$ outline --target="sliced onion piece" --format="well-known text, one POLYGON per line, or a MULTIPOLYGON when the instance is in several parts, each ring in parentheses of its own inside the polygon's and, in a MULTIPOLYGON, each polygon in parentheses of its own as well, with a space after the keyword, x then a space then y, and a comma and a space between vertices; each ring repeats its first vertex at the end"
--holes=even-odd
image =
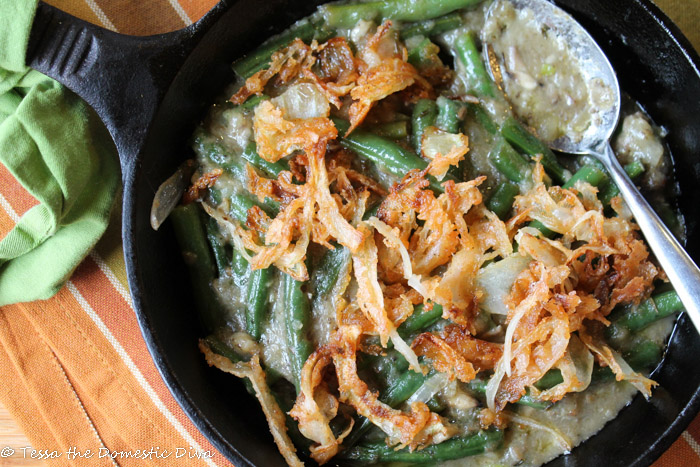
POLYGON ((410 405, 415 402, 421 402, 425 403, 438 393, 444 389, 450 381, 449 377, 447 373, 436 372, 435 374, 428 378, 426 380, 410 398, 406 401, 408 405, 410 405))
POLYGON ((564 450, 564 454, 570 453, 572 446, 571 440, 560 431, 554 427, 536 420, 535 419, 511 412, 504 411, 503 413, 507 415, 510 420, 519 424, 550 433, 556 440, 564 450))
POLYGON ((188 160, 179 166, 175 173, 160 185, 154 197, 151 209, 150 218, 151 227, 155 230, 159 228, 172 211, 177 205, 188 186, 195 169, 195 164, 193 160, 188 160))
POLYGON ((285 92, 271 100, 273 104, 284 112, 284 117, 289 120, 294 119, 304 119, 320 117, 328 117, 330 113, 330 105, 327 99, 315 84, 306 82, 290 86, 285 92))
POLYGON ((483 268, 481 268, 477 274, 476 283, 483 293, 480 303, 480 308, 490 314, 507 315, 508 309, 505 303, 505 299, 510 293, 515 280, 520 273, 527 268, 531 261, 531 257, 525 257, 518 254, 514 254, 501 260, 490 264, 483 268))
POLYGON ((408 284, 426 298, 428 296, 428 292, 422 283, 422 277, 413 273, 413 270, 410 255, 407 249, 395 232, 390 226, 373 216, 369 218, 366 222, 375 228, 390 243, 392 247, 398 250, 402 258, 403 272, 404 278, 408 279, 408 284))

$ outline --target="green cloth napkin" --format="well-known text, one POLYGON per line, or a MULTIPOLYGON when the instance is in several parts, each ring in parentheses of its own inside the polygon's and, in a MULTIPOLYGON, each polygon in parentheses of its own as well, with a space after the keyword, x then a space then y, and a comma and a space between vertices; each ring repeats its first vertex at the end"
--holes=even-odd
POLYGON ((99 120, 84 102, 56 81, 25 67, 25 52, 38 0, 0 0, 0 161, 39 203, 24 214, 14 228, 0 242, 0 306, 16 302, 50 298, 60 289, 80 262, 89 252, 106 229, 119 183, 119 166, 111 139, 99 120))

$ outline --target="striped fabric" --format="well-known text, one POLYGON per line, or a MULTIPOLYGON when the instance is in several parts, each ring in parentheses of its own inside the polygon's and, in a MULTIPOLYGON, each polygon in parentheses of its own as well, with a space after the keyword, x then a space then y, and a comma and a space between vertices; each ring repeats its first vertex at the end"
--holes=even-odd
MULTIPOLYGON (((154 366, 138 328, 128 292, 120 233, 120 211, 116 209, 109 230, 97 247, 79 267, 65 288, 51 300, 8 306, 0 310, 0 401, 12 415, 35 448, 60 453, 58 460, 28 461, 17 445, 15 455, 0 459, 0 465, 112 465, 212 466, 229 464, 201 435, 172 398, 154 366), (98 453, 135 451, 157 449, 146 459, 98 457, 98 453), (89 449, 93 457, 68 459, 71 448, 84 456, 89 449)), ((86 20, 118 32, 141 35, 165 32, 183 27, 198 19, 215 4, 215 0, 46 0, 51 4, 86 20)), ((10 231, 20 216, 37 203, 0 164, 0 238, 10 231)), ((658 467, 700 465, 700 421, 699 417, 654 466, 658 467)), ((700 1, 659 0, 660 6, 679 18, 691 38, 700 41, 697 19, 700 15, 700 1)))

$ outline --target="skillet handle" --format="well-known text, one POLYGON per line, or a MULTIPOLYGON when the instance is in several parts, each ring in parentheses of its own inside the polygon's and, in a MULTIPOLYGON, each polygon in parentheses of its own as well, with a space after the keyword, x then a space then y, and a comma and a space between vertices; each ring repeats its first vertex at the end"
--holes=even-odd
POLYGON ((81 20, 40 1, 36 14, 29 41, 26 58, 27 65, 60 82, 84 99, 97 113, 103 121, 115 142, 119 155, 123 176, 129 173, 129 169, 143 144, 148 130, 164 95, 178 71, 202 35, 225 9, 225 2, 221 2, 198 22, 184 29, 160 35, 141 37, 118 34, 81 20))

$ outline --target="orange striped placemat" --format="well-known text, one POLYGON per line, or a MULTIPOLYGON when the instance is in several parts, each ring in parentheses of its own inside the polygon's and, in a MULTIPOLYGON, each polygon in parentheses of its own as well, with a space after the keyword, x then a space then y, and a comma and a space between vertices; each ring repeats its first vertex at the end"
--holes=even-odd
MULTIPOLYGON (((107 233, 57 296, 49 300, 3 307, 0 312, 0 401, 12 415, 35 448, 50 454, 55 451, 61 457, 36 461, 57 465, 105 466, 110 465, 214 466, 229 465, 225 458, 200 434, 171 396, 158 373, 142 339, 129 297, 120 233, 120 212, 117 207, 107 233), (119 455, 141 451, 139 459, 119 455)), ((215 4, 216 0, 46 0, 51 4, 88 21, 118 32, 141 35, 171 31, 195 22, 215 4)), ((0 164, 0 238, 10 231, 21 215, 37 203, 0 164)), ((700 465, 700 421, 698 417, 654 467, 700 465)), ((668 11, 698 46, 700 42, 697 19, 700 15, 700 1, 658 0, 659 5, 668 11)), ((30 453, 19 450, 3 459, 4 446, 0 446, 0 465, 10 465, 13 458, 27 457, 30 453)))

